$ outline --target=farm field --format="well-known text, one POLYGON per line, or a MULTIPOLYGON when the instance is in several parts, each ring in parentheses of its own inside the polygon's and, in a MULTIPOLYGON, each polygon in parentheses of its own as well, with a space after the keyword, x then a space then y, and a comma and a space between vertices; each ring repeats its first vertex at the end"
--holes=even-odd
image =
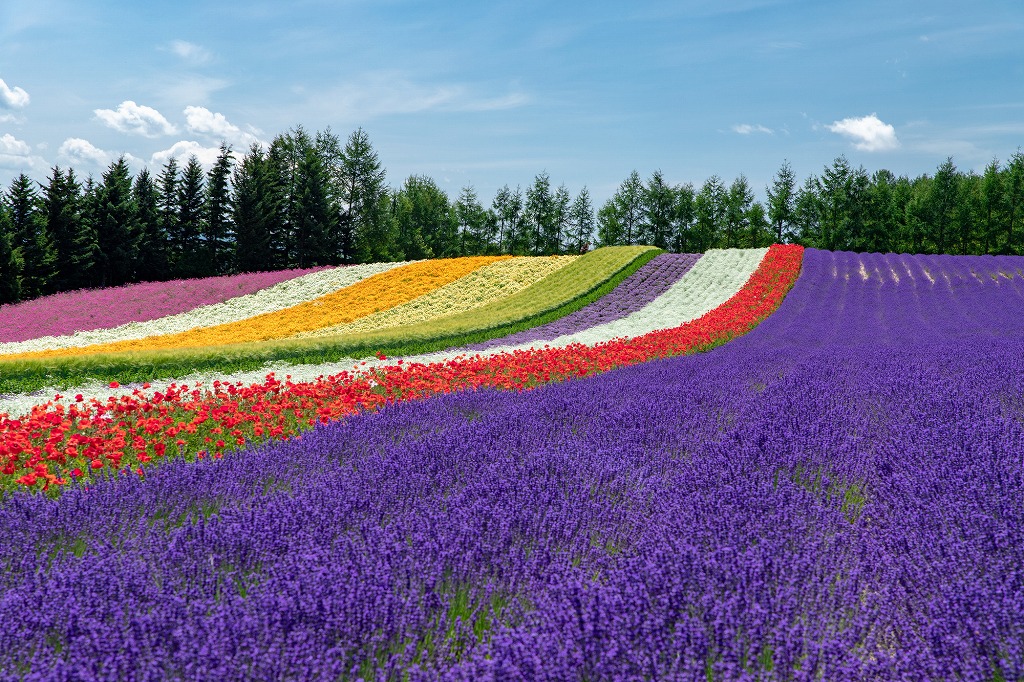
MULTIPOLYGON (((325 313, 318 329, 346 329, 351 336, 243 340, 234 351, 200 345, 119 357, 62 341, 65 328, 33 348, 24 337, 0 345, 0 546, 0 679, 826 679, 1020 679, 1024 670, 1024 308, 1024 258, 858 254, 776 246, 769 249, 712 251, 698 257, 622 247, 560 262, 510 265, 515 259, 450 263, 426 286, 427 262, 390 265, 294 302, 304 310, 409 270, 405 297, 346 321, 325 313), (466 301, 465 276, 493 282, 480 301, 466 301), (262 363, 306 358, 331 348, 327 363, 251 365, 246 352, 262 363), (157 353, 186 357, 196 374, 167 374, 178 366, 157 353), (124 372, 139 357, 152 378, 124 372), (461 301, 444 315, 446 296, 461 301)), ((168 335, 188 335, 179 310, 168 312, 168 335)), ((289 306, 251 305, 261 315, 288 315, 289 306)), ((148 337, 94 337, 93 343, 140 343, 148 337)), ((193 319, 234 326, 245 321, 196 313, 193 319)))

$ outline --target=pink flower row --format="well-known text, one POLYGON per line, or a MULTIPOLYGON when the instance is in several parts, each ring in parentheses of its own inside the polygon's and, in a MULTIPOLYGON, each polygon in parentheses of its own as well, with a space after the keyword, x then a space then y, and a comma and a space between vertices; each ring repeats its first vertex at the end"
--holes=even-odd
POLYGON ((47 336, 57 336, 117 326, 131 322, 141 322, 185 312, 201 306, 216 304, 235 297, 251 294, 287 280, 324 269, 317 267, 270 272, 248 273, 208 278, 132 284, 116 288, 67 292, 25 302, 0 306, 0 342, 16 342, 47 336))

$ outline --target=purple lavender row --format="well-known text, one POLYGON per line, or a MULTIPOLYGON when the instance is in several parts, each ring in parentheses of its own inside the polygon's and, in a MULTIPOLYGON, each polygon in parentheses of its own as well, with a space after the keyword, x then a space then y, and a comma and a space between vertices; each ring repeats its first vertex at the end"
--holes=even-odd
POLYGON ((500 346, 548 340, 620 319, 640 309, 665 292, 687 272, 699 258, 701 254, 671 254, 665 253, 655 257, 618 285, 614 290, 587 306, 556 321, 507 336, 468 346, 468 350, 478 351, 500 346))
POLYGON ((130 322, 140 322, 185 312, 198 307, 223 302, 231 298, 249 294, 299 276, 324 269, 324 267, 241 274, 207 278, 140 283, 114 288, 67 292, 25 302, 0 306, 0 342, 16 342, 47 336, 58 336, 118 326, 130 322))
POLYGON ((393 407, 314 430, 291 442, 257 447, 216 462, 168 464, 146 475, 67 492, 56 500, 18 494, 0 504, 0 679, 419 679, 1019 679, 1024 673, 1024 474, 1024 277, 991 279, 991 267, 1024 266, 1024 261, 837 254, 807 250, 801 277, 778 311, 750 333, 708 353, 661 361, 524 393, 468 392, 393 407), (862 279, 861 263, 901 278, 862 279))

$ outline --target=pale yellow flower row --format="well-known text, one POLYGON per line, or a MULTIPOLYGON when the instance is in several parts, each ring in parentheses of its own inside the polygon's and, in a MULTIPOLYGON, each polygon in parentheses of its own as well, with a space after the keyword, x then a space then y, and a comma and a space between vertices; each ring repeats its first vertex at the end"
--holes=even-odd
POLYGON ((357 319, 407 303, 463 277, 484 266, 511 258, 507 256, 488 256, 430 260, 411 263, 373 276, 334 292, 283 310, 263 314, 236 322, 141 339, 7 356, 3 359, 75 356, 130 351, 146 351, 257 342, 286 338, 317 329, 349 323, 357 319))
POLYGON ((330 336, 388 329, 441 318, 470 310, 511 295, 533 284, 574 261, 579 256, 549 256, 545 257, 518 257, 493 263, 483 267, 455 281, 405 304, 363 317, 352 322, 324 328, 298 334, 296 338, 330 336))

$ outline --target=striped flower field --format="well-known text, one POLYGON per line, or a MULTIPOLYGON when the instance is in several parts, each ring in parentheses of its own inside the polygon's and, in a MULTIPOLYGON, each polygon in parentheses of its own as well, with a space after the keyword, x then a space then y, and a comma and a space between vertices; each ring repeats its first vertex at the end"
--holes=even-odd
MULTIPOLYGON (((679 256, 644 247, 603 248, 580 257, 459 259, 327 269, 262 280, 232 298, 198 297, 194 308, 132 311, 127 296, 113 298, 107 327, 40 326, 38 336, 10 335, 0 350, 0 478, 0 679, 827 680, 933 679, 1012 680, 1024 673, 1024 258, 855 254, 777 247, 679 256)), ((19 305, 0 308, 0 320, 28 319, 19 305)))

